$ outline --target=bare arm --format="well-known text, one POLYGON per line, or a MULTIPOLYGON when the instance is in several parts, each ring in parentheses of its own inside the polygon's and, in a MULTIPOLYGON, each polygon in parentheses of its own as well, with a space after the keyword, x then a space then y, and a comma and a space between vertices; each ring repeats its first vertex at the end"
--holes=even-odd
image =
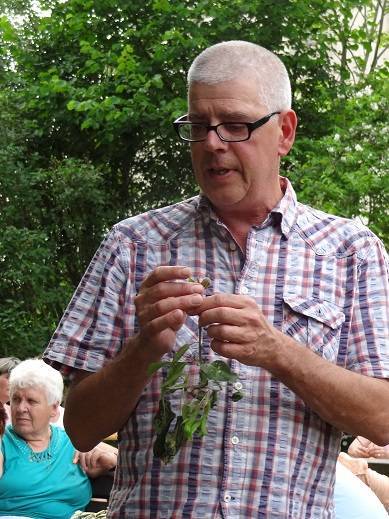
POLYGON ((177 331, 184 323, 188 313, 194 313, 203 301, 202 294, 204 289, 201 284, 184 282, 191 274, 190 269, 183 267, 158 267, 145 279, 135 300, 135 305, 140 326, 140 332, 127 342, 120 354, 100 371, 92 374, 78 372, 68 393, 64 417, 64 425, 75 447, 82 451, 89 451, 100 441, 111 434, 118 431, 128 419, 149 379, 147 369, 151 362, 157 361, 174 346, 177 331))
POLYGON ((246 296, 219 294, 205 299, 200 311, 200 325, 208 327, 207 332, 213 340, 211 345, 214 350, 223 356, 235 359, 244 364, 265 368, 303 399, 305 403, 323 419, 342 431, 346 431, 354 435, 360 435, 368 438, 378 445, 389 444, 389 385, 387 381, 362 375, 332 364, 270 325, 258 308, 254 300, 246 296))

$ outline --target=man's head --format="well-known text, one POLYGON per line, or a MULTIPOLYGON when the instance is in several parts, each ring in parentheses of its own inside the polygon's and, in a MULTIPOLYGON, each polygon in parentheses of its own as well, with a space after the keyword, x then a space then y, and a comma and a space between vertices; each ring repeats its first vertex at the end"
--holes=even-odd
POLYGON ((253 221, 257 221, 274 207, 282 196, 279 180, 280 157, 288 153, 293 143, 297 121, 296 115, 291 108, 291 91, 288 75, 282 62, 270 51, 249 42, 231 41, 215 45, 202 52, 194 61, 188 72, 188 121, 196 124, 194 135, 199 142, 191 142, 192 163, 197 182, 222 217, 246 217, 253 221), (257 127, 250 125, 244 140, 239 129, 245 130, 245 123, 255 123, 261 120, 266 121, 257 127), (203 133, 199 125, 205 125, 203 133), (235 130, 238 137, 234 140, 235 130))
POLYGON ((187 78, 189 89, 194 82, 211 85, 252 76, 258 88, 259 99, 269 112, 286 110, 291 108, 291 86, 287 71, 281 60, 272 52, 258 45, 249 42, 233 40, 216 44, 206 49, 195 58, 188 72, 187 78))

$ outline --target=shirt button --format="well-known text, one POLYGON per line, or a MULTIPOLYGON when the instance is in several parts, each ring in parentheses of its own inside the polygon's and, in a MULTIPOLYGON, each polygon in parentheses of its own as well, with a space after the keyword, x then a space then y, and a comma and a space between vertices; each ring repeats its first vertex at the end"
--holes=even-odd
POLYGON ((235 390, 239 391, 240 390, 244 387, 243 386, 241 382, 235 382, 233 386, 235 390))
POLYGON ((237 248, 237 246, 235 242, 230 242, 229 245, 229 247, 231 251, 235 251, 237 248))
POLYGON ((226 493, 224 496, 224 502, 229 503, 231 501, 231 497, 230 495, 226 493))
POLYGON ((239 443, 239 439, 238 436, 235 435, 231 437, 231 442, 234 446, 235 445, 239 443))
POLYGON ((244 294, 248 294, 249 292, 249 288, 247 286, 243 286, 241 289, 241 293, 244 294))

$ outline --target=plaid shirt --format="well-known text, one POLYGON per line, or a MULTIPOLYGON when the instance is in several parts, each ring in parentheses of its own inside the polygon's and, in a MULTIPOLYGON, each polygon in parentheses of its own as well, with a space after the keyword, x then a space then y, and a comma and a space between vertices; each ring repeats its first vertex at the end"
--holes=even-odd
MULTIPOLYGON (((245 255, 241 251, 228 230, 213 212, 207 200, 201 196, 124 220, 113 227, 94 257, 45 353, 46 359, 65 373, 70 367, 95 372, 118 353, 122 346, 137 330, 134 297, 144 277, 158 265, 188 265, 196 277, 208 277, 213 281, 209 291, 250 295, 273 325, 330 362, 362 374, 382 378, 389 378, 388 319, 388 263, 382 244, 369 230, 356 222, 326 214, 298 203, 289 181, 281 179, 285 195, 263 224, 250 228, 245 255)), ((340 445, 340 432, 320 418, 295 394, 266 370, 231 361, 232 369, 239 375, 239 382, 222 389, 217 405, 210 413, 207 437, 186 444, 171 464, 165 466, 152 454, 153 434, 152 420, 157 411, 162 374, 157 372, 144 390, 133 413, 119 434, 119 460, 108 514, 109 518, 165 519, 320 518, 334 518, 333 491, 336 460, 340 445), (240 402, 232 402, 231 393, 242 386, 245 396, 240 402)), ((197 317, 189 317, 177 337, 177 348, 184 343, 197 343, 197 317)), ((189 377, 196 377, 196 365, 191 363, 195 349, 187 351, 189 377)), ((217 358, 205 336, 204 347, 209 362, 217 358)), ((177 411, 179 396, 171 396, 172 409, 177 411)))

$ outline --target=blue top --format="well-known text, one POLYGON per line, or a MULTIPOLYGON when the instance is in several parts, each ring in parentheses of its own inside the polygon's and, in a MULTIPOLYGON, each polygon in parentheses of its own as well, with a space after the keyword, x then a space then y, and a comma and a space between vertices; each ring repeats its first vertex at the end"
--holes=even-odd
POLYGON ((12 426, 8 426, 3 437, 2 450, 4 457, 4 472, 0 480, 0 516, 25 516, 42 519, 68 519, 77 510, 83 510, 90 500, 91 496, 91 486, 88 478, 79 465, 72 462, 75 450, 65 431, 58 427, 51 426, 51 438, 49 446, 45 451, 34 453, 26 442, 14 432, 12 426))
POLYGON ((336 519, 388 519, 388 515, 383 505, 373 491, 348 469, 338 461, 336 468, 336 479, 334 492, 335 508, 335 515, 336 519))

